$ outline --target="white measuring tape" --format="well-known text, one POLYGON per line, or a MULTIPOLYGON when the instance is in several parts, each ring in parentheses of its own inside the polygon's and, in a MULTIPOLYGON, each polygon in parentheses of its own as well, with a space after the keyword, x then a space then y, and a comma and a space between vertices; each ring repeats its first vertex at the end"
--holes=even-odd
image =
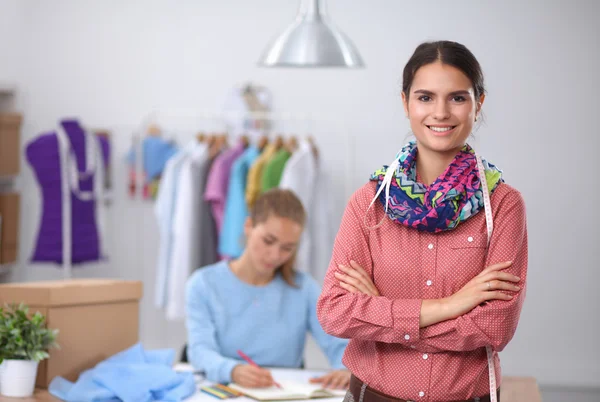
MULTIPOLYGON (((489 246, 493 230, 493 220, 491 204, 485 173, 485 171, 481 157, 478 154, 476 157, 478 170, 479 172, 484 202, 484 207, 487 230, 487 245, 489 246)), ((493 353, 491 346, 486 346, 489 373, 490 391, 490 402, 497 402, 497 396, 496 392, 497 386, 496 376, 494 364, 493 353)))

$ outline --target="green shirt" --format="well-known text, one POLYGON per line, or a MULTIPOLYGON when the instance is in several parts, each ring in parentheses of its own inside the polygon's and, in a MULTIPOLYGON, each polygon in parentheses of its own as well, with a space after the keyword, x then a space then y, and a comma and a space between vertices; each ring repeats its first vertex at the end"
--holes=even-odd
POLYGON ((267 162, 264 168, 262 173, 261 184, 261 191, 266 191, 273 188, 278 187, 285 165, 290 157, 291 155, 287 150, 283 149, 277 151, 273 157, 267 162))

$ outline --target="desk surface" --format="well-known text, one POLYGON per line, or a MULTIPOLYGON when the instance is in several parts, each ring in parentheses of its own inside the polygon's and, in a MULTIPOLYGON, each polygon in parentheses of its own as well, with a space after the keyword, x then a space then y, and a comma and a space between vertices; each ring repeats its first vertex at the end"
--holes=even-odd
MULTIPOLYGON (((541 397, 536 380, 530 377, 511 377, 505 376, 502 380, 501 402, 541 402, 541 397)), ((0 396, 0 402, 56 402, 60 400, 52 396, 45 390, 36 390, 35 396, 28 398, 11 398, 0 396)), ((214 402, 217 400, 203 393, 199 392, 186 400, 188 402, 214 402)), ((243 397, 234 399, 237 402, 256 402, 251 399, 243 397)), ((320 402, 333 401, 341 402, 342 398, 331 398, 327 399, 319 399, 320 402)), ((304 372, 300 377, 309 377, 315 372, 304 372)))

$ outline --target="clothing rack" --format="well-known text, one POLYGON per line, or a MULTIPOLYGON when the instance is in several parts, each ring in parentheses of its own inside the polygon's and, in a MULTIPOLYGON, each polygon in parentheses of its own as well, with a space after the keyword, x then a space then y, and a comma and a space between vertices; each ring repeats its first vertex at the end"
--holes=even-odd
MULTIPOLYGON (((136 140, 135 161, 135 191, 133 195, 133 199, 143 199, 144 180, 143 171, 143 139, 148 136, 148 128, 159 123, 160 118, 167 115, 175 118, 175 120, 192 119, 196 120, 196 125, 200 128, 202 123, 210 125, 221 125, 223 129, 219 131, 229 131, 225 123, 229 120, 242 120, 246 119, 265 120, 283 125, 298 124, 304 125, 304 131, 312 134, 319 123, 332 123, 341 128, 347 134, 345 144, 345 156, 344 160, 346 173, 352 171, 351 162, 354 158, 355 150, 354 151, 355 138, 347 128, 346 124, 339 120, 333 120, 322 115, 307 113, 248 111, 241 112, 231 111, 198 110, 182 109, 165 109, 163 110, 153 110, 145 115, 137 129, 132 134, 132 140, 136 140)), ((344 175, 344 191, 346 195, 352 186, 351 175, 344 175)), ((267 129, 261 135, 272 136, 276 130, 267 129)))

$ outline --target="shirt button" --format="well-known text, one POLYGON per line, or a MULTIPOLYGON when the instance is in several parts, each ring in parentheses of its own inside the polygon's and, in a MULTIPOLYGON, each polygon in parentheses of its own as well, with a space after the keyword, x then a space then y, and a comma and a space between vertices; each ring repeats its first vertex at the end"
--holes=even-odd
POLYGON ((423 354, 423 359, 426 359, 424 360, 428 359, 428 354, 423 354))
POLYGON ((410 335, 408 334, 407 333, 404 337, 405 340, 409 340, 410 339, 410 335))
POLYGON ((430 243, 428 246, 428 249, 432 250, 434 247, 434 245, 430 243))
POLYGON ((427 280, 426 284, 428 285, 426 286, 431 286, 432 285, 432 281, 431 280, 427 280))
POLYGON ((473 237, 469 236, 467 240, 469 241, 467 242, 473 242, 474 238, 473 240, 473 237))
POLYGON ((426 394, 422 391, 420 391, 419 394, 420 397, 422 397, 426 394))

